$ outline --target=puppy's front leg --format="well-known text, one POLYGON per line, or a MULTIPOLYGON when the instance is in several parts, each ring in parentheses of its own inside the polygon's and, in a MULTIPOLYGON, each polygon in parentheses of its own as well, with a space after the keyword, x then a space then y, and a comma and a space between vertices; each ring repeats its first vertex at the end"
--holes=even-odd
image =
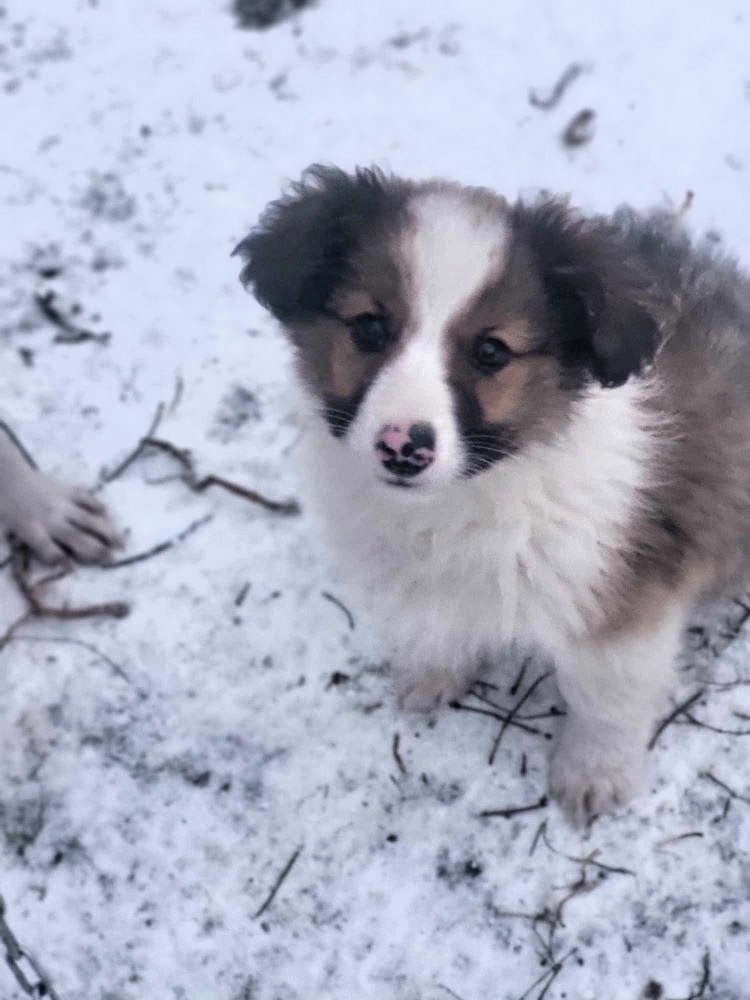
POLYGON ((119 535, 100 501, 83 490, 67 486, 34 468, 7 432, 0 427, 0 520, 12 533, 29 546, 40 559, 51 564, 71 555, 86 562, 102 562, 121 544, 119 535))
POLYGON ((669 689, 685 619, 684 609, 671 606, 654 627, 583 641, 579 647, 569 649, 558 664, 558 684, 567 704, 567 714, 550 766, 550 791, 575 825, 587 824, 596 816, 624 804, 637 792, 643 776, 647 747, 657 715, 669 689))

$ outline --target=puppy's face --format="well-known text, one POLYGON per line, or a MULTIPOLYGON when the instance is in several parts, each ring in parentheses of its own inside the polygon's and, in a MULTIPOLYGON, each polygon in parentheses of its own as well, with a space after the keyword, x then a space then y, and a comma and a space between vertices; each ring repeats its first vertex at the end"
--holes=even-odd
POLYGON ((583 223, 558 201, 512 206, 487 191, 440 183, 412 184, 365 171, 349 176, 337 170, 314 168, 288 197, 271 206, 258 227, 237 249, 247 261, 242 276, 258 297, 283 323, 297 348, 301 375, 320 402, 321 415, 352 456, 387 486, 426 491, 458 478, 476 475, 535 441, 554 435, 570 417, 572 404, 592 379, 609 386, 619 386, 653 356, 659 332, 645 303, 646 283, 625 258, 617 231, 603 222, 583 223))

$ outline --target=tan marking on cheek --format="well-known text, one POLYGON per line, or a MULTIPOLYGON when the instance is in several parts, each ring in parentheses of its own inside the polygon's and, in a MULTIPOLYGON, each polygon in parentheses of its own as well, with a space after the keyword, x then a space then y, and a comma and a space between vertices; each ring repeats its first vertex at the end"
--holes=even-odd
POLYGON ((556 367, 553 360, 543 357, 514 360, 492 378, 481 378, 477 381, 475 392, 484 420, 488 423, 511 423, 520 427, 533 425, 536 415, 545 410, 549 397, 555 393, 556 379, 556 367))
POLYGON ((507 423, 516 421, 524 408, 525 395, 529 380, 529 374, 526 365, 517 361, 512 363, 491 378, 481 378, 476 385, 476 395, 484 421, 488 423, 507 423))
POLYGON ((348 398, 354 395, 361 387, 365 374, 365 367, 362 362, 362 357, 351 342, 348 334, 335 338, 330 359, 330 376, 331 390, 334 395, 341 398, 348 398))

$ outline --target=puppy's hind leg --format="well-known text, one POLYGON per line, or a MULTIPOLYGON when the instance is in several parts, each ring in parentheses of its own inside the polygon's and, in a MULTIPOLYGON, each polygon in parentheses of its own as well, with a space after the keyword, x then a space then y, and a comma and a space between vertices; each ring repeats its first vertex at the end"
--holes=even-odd
POLYGON ((550 790, 570 820, 577 825, 588 823, 598 815, 625 804, 637 793, 643 777, 647 747, 657 715, 670 687, 687 611, 686 607, 670 604, 654 625, 582 641, 577 648, 568 650, 558 663, 558 683, 567 705, 567 714, 550 766, 550 790))
POLYGON ((65 485, 35 468, 15 441, 0 425, 0 520, 17 538, 26 543, 43 562, 56 563, 71 555, 83 562, 103 562, 111 556, 112 550, 121 546, 120 537, 101 502, 83 490, 65 485))

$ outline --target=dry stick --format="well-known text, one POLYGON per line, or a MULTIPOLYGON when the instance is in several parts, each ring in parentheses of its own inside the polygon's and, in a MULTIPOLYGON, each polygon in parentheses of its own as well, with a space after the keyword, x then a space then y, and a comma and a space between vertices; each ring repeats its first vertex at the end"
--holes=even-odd
POLYGON ((548 991, 549 987, 562 969, 563 964, 578 950, 574 947, 561 959, 543 973, 519 998, 519 1000, 526 1000, 534 989, 548 979, 550 980, 545 986, 542 992, 538 995, 537 1000, 542 1000, 548 991))
POLYGON ((537 678, 529 687, 525 693, 515 704, 511 709, 506 720, 503 721, 492 747, 488 762, 490 765, 494 764, 495 757, 501 741, 510 723, 515 717, 522 706, 530 697, 543 681, 551 675, 551 671, 548 671, 537 678))
POLYGON ((676 720, 676 724, 687 725, 691 725, 717 733, 724 735, 737 736, 750 736, 750 730, 732 730, 715 726, 700 720, 690 713, 684 712, 686 722, 681 720, 676 720))
POLYGON ((550 978, 537 998, 537 1000, 544 1000, 544 999, 555 980, 562 970, 563 965, 572 954, 578 949, 572 948, 565 956, 552 967, 550 978))
POLYGON ((732 798, 743 802, 750 805, 750 798, 744 796, 738 793, 728 785, 718 778, 711 771, 706 771, 702 772, 699 772, 699 777, 710 781, 725 791, 732 798))
POLYGON ((112 562, 102 564, 100 568, 108 570, 118 569, 139 563, 155 557, 172 548, 186 539, 201 527, 213 520, 213 515, 209 514, 192 522, 187 528, 172 538, 164 541, 143 552, 112 562))
POLYGON ((16 637, 15 634, 18 628, 19 628, 33 617, 33 611, 27 610, 7 628, 0 638, 0 652, 16 637))
POLYGON ((635 877, 636 873, 630 869, 608 865, 597 860, 598 850, 592 851, 588 856, 582 857, 570 856, 560 851, 551 844, 547 832, 545 823, 540 835, 548 849, 558 856, 577 864, 590 864, 600 869, 613 874, 618 874, 629 875, 635 877))
POLYGON ((253 916, 253 919, 259 919, 265 911, 269 908, 278 892, 297 860, 302 850, 302 845, 296 849, 276 880, 267 898, 253 916))
POLYGON ((287 515, 299 514, 299 504, 295 501, 277 501, 271 500, 254 490, 245 487, 219 476, 212 474, 199 478, 195 470, 192 457, 188 450, 181 449, 168 441, 148 436, 142 441, 143 446, 163 451, 177 460, 183 469, 183 482, 194 492, 200 493, 211 487, 216 486, 259 505, 271 511, 287 515))
POLYGON ((531 857, 534 853, 542 836, 546 830, 547 824, 547 818, 540 823, 535 834, 530 847, 528 856, 531 857))
POLYGON ((61 331, 54 338, 55 343, 76 344, 91 341, 102 343, 107 343, 111 337, 111 333, 97 333, 86 329, 76 324, 62 313, 55 304, 56 295, 52 290, 42 294, 35 294, 34 299, 39 309, 46 318, 61 331))
POLYGON ((711 960, 710 951, 707 950, 704 954, 702 960, 702 974, 701 979, 696 991, 692 991, 685 1000, 703 1000, 706 994, 706 990, 710 984, 711 976, 711 960))
MULTIPOLYGON (((486 703, 493 706, 493 710, 486 709, 462 704, 457 702, 452 702, 450 707, 455 710, 463 711, 490 717, 500 721, 503 721, 508 718, 507 713, 505 713, 487 699, 475 693, 473 696, 486 703)), ((514 718, 508 723, 519 729, 533 735, 541 735, 546 739, 550 739, 550 734, 546 733, 539 729, 528 725, 514 718)))
POLYGON ((597 114, 590 108, 585 108, 578 112, 570 121, 562 133, 561 140, 564 145, 570 148, 578 147, 586 144, 592 140, 594 133, 594 122, 597 114))
POLYGON ((65 567, 35 582, 31 581, 24 572, 25 552, 19 547, 14 554, 11 569, 14 581, 29 606, 28 615, 65 620, 71 620, 95 617, 109 617, 120 619, 128 615, 131 607, 125 602, 113 602, 73 607, 66 605, 55 607, 44 604, 39 591, 49 584, 64 578, 69 574, 71 568, 65 567))
POLYGON ((496 817, 510 818, 517 815, 545 808, 548 803, 547 795, 543 795, 538 802, 529 805, 517 807, 510 807, 501 809, 485 810, 479 813, 479 817, 483 818, 496 817))
POLYGON ((392 754, 400 772, 404 777, 407 773, 407 769, 401 756, 399 748, 400 744, 400 735, 397 731, 394 735, 392 743, 392 754))
POLYGON ((52 636, 21 635, 10 637, 16 641, 74 645, 83 648, 99 657, 102 661, 108 665, 114 674, 130 685, 134 682, 123 668, 94 645, 72 637, 52 636))
POLYGON ((346 617, 350 629, 355 630, 355 620, 352 613, 340 600, 330 593, 326 591, 321 592, 322 597, 332 603, 342 611, 346 617))
POLYGON ((522 663, 518 674, 515 680, 509 690, 510 695, 515 696, 523 682, 527 668, 531 661, 530 657, 526 657, 522 663))
POLYGON ((656 844, 656 849, 661 850, 670 845, 687 839, 700 838, 704 838, 704 833, 699 831, 693 831, 670 837, 661 841, 656 844))
POLYGON ((461 996, 444 984, 438 983, 436 987, 443 990, 450 996, 456 1000, 464 1000, 461 996))
POLYGON ((648 750, 653 750, 660 737, 667 727, 674 722, 681 714, 685 712, 702 697, 705 692, 705 688, 701 688, 687 699, 687 700, 680 704, 660 723, 648 744, 648 750))
POLYGON ((536 89, 530 89, 528 97, 529 103, 534 107, 541 110, 551 110, 557 106, 568 89, 588 68, 583 64, 577 63, 571 63, 564 71, 547 96, 541 97, 536 89))
POLYGON ((164 403, 160 402, 157 406, 154 416, 145 435, 140 440, 137 446, 110 472, 105 471, 101 477, 102 483, 109 483, 113 481, 123 474, 139 457, 143 450, 145 440, 152 437, 158 429, 163 418, 165 407, 164 403))

